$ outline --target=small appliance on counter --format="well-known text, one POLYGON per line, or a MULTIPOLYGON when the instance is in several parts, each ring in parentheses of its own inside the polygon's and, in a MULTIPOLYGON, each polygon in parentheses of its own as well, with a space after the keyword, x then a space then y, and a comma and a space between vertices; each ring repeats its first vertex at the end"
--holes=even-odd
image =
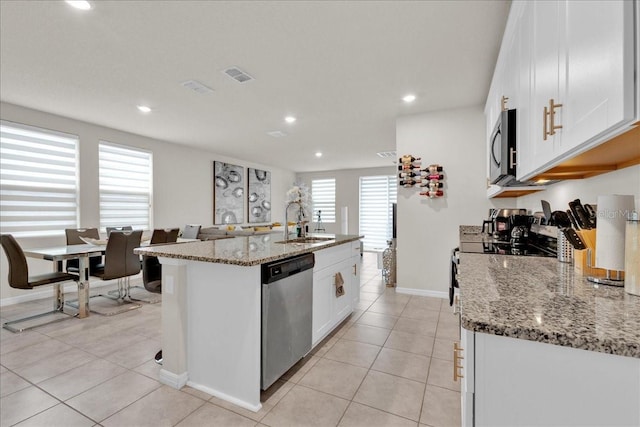
POLYGON ((483 233, 487 232, 493 235, 493 238, 504 241, 509 241, 511 237, 511 231, 514 226, 521 225, 528 225, 530 222, 526 209, 510 208, 501 208, 499 209, 490 209, 489 214, 489 219, 483 221, 483 233))

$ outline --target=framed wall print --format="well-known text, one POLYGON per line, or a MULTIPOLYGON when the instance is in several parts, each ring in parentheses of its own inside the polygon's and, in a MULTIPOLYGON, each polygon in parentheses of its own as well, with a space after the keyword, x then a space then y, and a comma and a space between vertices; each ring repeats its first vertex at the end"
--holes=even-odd
POLYGON ((214 161, 214 224, 239 224, 244 222, 244 206, 245 184, 244 167, 218 161, 214 161))
POLYGON ((271 179, 271 172, 252 168, 248 168, 248 223, 265 223, 271 221, 271 199, 270 195, 271 179))

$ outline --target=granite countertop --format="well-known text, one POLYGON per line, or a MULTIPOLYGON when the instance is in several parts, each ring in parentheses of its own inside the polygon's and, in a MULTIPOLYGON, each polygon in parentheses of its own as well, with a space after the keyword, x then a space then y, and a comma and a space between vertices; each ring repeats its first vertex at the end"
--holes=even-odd
POLYGON ((253 266, 286 258, 292 256, 311 252, 359 240, 365 236, 355 235, 310 234, 309 237, 331 238, 329 240, 313 243, 276 243, 284 240, 282 234, 269 234, 204 241, 136 248, 134 252, 138 254, 216 263, 246 266, 253 266))
POLYGON ((459 269, 460 300, 462 326, 469 330, 611 354, 640 358, 640 297, 625 293, 624 288, 592 284, 574 270, 573 265, 559 262, 553 258, 461 253, 459 269))

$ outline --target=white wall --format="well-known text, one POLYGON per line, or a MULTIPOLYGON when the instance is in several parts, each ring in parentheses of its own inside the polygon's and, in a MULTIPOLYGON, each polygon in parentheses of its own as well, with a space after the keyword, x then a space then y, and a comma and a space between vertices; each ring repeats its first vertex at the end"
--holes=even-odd
MULTIPOLYGON (((359 178, 365 176, 396 175, 396 165, 392 164, 390 159, 389 167, 368 168, 345 170, 337 170, 297 174, 297 179, 306 184, 311 190, 311 182, 315 179, 319 179, 336 178, 336 223, 327 223, 323 218, 323 224, 327 233, 340 233, 342 220, 342 207, 348 207, 348 230, 349 234, 359 234, 359 178)), ((316 224, 310 224, 311 231, 316 224)))
POLYGON ((518 207, 530 209, 532 211, 541 211, 540 199, 549 201, 552 210, 568 210, 568 202, 578 198, 583 203, 596 204, 598 195, 616 194, 635 195, 636 210, 640 210, 640 164, 631 167, 585 179, 560 182, 550 186, 547 190, 521 197, 517 199, 518 207))
POLYGON ((481 106, 442 111, 399 118, 396 123, 396 149, 399 155, 409 154, 421 158, 424 166, 434 163, 443 165, 445 178, 444 197, 433 199, 418 195, 419 189, 400 187, 398 191, 397 286, 399 292, 446 297, 449 284, 450 251, 459 244, 459 225, 481 225, 491 207, 515 207, 515 199, 505 199, 487 200, 486 195, 486 165, 485 120, 481 106))
MULTIPOLYGON (((273 210, 272 221, 283 221, 286 191, 291 187, 295 179, 295 172, 223 156, 210 152, 157 140, 10 104, 0 102, 0 118, 6 120, 69 133, 79 136, 80 182, 80 227, 97 227, 99 223, 98 166, 98 142, 103 140, 152 151, 154 172, 153 183, 153 228, 182 227, 189 222, 207 226, 213 224, 213 161, 218 160, 248 167, 253 167, 271 171, 272 175, 271 193, 273 210)), ((3 252, 0 262, 0 298, 4 299, 11 297, 25 295, 37 291, 21 291, 9 287, 7 280, 7 261, 3 252)), ((42 247, 65 244, 64 236, 48 238, 30 238, 20 239, 20 244, 26 248, 42 247)), ((50 262, 29 259, 30 273, 35 274, 51 271, 52 266, 50 262)))

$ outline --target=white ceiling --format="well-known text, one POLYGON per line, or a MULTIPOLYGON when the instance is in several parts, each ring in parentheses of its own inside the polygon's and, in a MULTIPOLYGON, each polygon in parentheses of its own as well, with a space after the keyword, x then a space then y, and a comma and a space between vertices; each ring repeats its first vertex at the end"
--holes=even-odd
POLYGON ((166 1, 92 1, 92 11, 73 10, 64 1, 0 1, 0 100, 162 140, 208 149, 221 155, 300 172, 390 165, 390 160, 377 157, 375 152, 395 150, 395 118, 404 115, 485 103, 510 3, 502 1, 166 1), (230 66, 238 66, 256 79, 242 85, 220 72, 230 66), (179 83, 194 78, 216 91, 203 96, 183 87, 179 83), (147 116, 137 111, 136 104, 147 104, 155 110, 147 116), (414 92, 419 98, 411 105, 403 104, 401 97, 414 92), (289 134, 276 139, 266 134, 277 129, 289 134), (292 126, 283 121, 288 113, 299 118, 292 126), (313 155, 318 150, 325 154, 320 160, 313 155))

